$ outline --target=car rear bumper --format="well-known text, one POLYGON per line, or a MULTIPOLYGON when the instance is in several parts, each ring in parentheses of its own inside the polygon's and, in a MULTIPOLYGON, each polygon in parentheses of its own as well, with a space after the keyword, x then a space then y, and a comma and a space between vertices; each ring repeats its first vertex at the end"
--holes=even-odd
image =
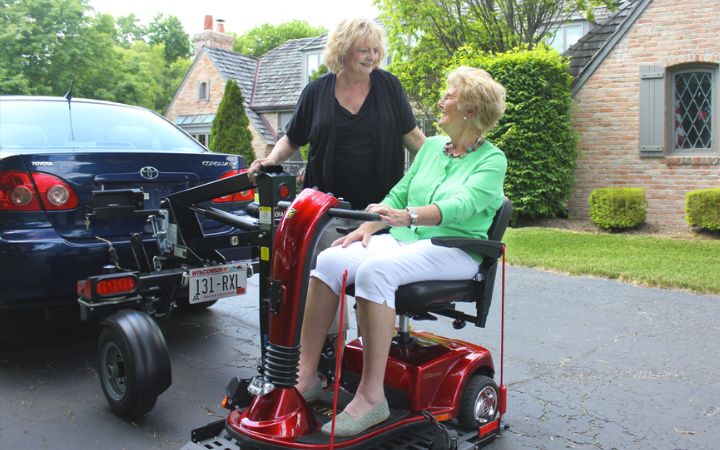
MULTIPOLYGON (((102 273, 103 266, 111 263, 108 244, 98 239, 66 239, 58 235, 52 227, 43 229, 17 230, 0 233, 0 309, 33 309, 77 306, 76 284, 78 280, 102 273)), ((118 254, 120 267, 136 270, 129 239, 112 240, 112 245, 118 254)), ((232 250, 232 259, 249 259, 249 248, 232 250)), ((149 236, 144 241, 145 248, 151 255, 156 253, 156 242, 149 236)))

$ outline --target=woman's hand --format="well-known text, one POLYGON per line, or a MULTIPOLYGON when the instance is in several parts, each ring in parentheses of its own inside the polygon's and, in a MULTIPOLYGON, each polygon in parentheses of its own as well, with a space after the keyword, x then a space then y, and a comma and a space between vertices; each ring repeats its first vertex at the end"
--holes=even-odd
POLYGON ((362 227, 366 224, 362 224, 362 225, 346 235, 341 237, 334 241, 331 245, 332 246, 342 245, 343 248, 347 247, 351 244, 356 241, 362 241, 362 245, 367 248, 370 238, 372 237, 373 231, 368 229, 368 227, 362 227))
POLYGON ((291 142, 286 135, 279 139, 268 156, 263 158, 259 158, 252 162, 249 167, 247 173, 249 180, 254 183, 256 174, 265 166, 278 165, 287 160, 293 152, 299 148, 299 147, 291 142))
POLYGON ((341 245, 346 247, 356 241, 362 241, 362 246, 367 247, 370 239, 372 235, 386 227, 384 222, 371 221, 373 222, 364 222, 357 228, 345 236, 339 238, 332 243, 331 246, 341 245))
POLYGON ((259 158, 252 162, 249 167, 246 173, 250 181, 254 183, 256 174, 261 171, 264 166, 269 166, 278 164, 274 160, 269 157, 259 158))
POLYGON ((366 208, 366 212, 376 213, 380 215, 380 217, 383 222, 392 226, 408 226, 410 223, 410 215, 406 209, 398 209, 390 208, 382 204, 371 204, 366 208))

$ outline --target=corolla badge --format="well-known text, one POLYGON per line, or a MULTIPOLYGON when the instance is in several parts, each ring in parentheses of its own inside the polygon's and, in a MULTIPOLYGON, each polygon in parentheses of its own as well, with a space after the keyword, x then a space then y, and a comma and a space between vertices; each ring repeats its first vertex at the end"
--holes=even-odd
POLYGON ((157 168, 150 166, 145 166, 140 169, 139 174, 144 178, 150 180, 156 179, 159 175, 159 171, 157 168))

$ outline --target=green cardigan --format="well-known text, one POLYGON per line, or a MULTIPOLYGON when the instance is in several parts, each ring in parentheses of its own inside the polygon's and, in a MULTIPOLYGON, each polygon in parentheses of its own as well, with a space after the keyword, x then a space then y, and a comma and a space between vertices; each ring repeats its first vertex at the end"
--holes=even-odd
POLYGON ((392 189, 381 203, 393 208, 417 207, 435 204, 442 214, 441 222, 438 226, 392 227, 390 232, 398 241, 411 242, 438 236, 451 237, 467 237, 487 239, 487 232, 491 225, 496 211, 501 205, 504 197, 503 186, 507 163, 504 153, 487 140, 480 148, 460 158, 451 158, 444 154, 443 147, 450 139, 446 136, 435 136, 426 139, 408 172, 392 189))

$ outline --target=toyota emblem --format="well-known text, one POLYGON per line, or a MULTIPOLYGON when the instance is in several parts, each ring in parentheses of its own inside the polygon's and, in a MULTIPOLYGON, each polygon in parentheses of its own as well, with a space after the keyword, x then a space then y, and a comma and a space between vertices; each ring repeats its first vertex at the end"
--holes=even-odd
POLYGON ((159 175, 159 171, 157 168, 150 166, 146 166, 142 168, 141 168, 139 172, 142 177, 146 179, 151 180, 156 179, 159 175))

